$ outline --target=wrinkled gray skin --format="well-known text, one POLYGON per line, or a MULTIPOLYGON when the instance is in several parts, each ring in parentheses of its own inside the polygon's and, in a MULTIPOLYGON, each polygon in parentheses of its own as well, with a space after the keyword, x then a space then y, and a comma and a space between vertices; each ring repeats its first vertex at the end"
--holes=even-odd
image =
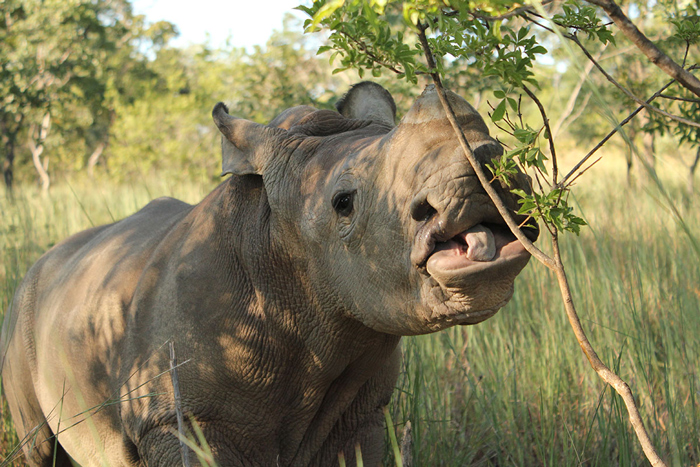
MULTIPOLYGON (((373 82, 355 86, 339 105, 340 113, 304 107, 290 109, 265 126, 229 116, 221 103, 213 110, 214 120, 222 134, 224 172, 233 174, 196 206, 161 197, 123 221, 81 232, 56 245, 31 268, 17 292, 2 329, 4 389, 19 436, 33 439, 23 448, 30 465, 52 465, 54 434, 60 431, 56 465, 66 466, 68 455, 83 466, 181 466, 170 374, 167 341, 173 340, 179 362, 179 383, 185 415, 195 419, 221 466, 335 465, 340 450, 354 466, 354 445, 359 441, 366 465, 379 465, 384 445, 382 407, 388 403, 400 368, 399 336, 434 332, 456 324, 475 324, 491 316, 511 298, 514 279, 530 258, 519 243, 499 225, 503 221, 481 188, 459 147, 433 90, 428 88, 396 128, 392 96, 373 82)), ((475 111, 461 97, 449 94, 469 141, 483 162, 502 152, 475 111)))

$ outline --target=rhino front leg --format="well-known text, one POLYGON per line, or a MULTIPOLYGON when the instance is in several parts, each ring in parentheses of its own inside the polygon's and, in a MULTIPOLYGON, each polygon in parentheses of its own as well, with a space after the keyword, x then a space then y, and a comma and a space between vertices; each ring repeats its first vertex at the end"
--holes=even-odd
MULTIPOLYGON (((56 443, 54 434, 50 428, 35 394, 34 387, 30 373, 26 371, 15 372, 17 362, 7 360, 3 369, 3 388, 11 413, 20 415, 14 418, 15 427, 24 452, 27 464, 33 467, 71 467, 71 463, 69 457, 60 443, 56 443), (54 451, 56 459, 54 464, 54 451)), ((20 367, 25 364, 23 359, 18 359, 20 367)))

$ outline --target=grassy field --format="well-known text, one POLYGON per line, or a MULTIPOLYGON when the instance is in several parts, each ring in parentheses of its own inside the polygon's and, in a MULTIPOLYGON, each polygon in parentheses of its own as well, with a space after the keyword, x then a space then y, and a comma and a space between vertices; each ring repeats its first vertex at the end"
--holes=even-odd
MULTIPOLYGON (((565 318, 553 275, 533 261, 516 282, 516 293, 509 305, 493 318, 477 326, 455 328, 437 334, 404 339, 404 367, 390 411, 399 436, 407 420, 412 424, 414 466, 496 465, 501 466, 648 466, 629 426, 623 403, 596 376, 583 356, 565 318)), ((562 247, 581 320, 600 356, 630 383, 656 447, 671 467, 700 464, 700 418, 698 364, 700 353, 700 261, 657 188, 629 190, 621 176, 591 176, 592 182, 579 188, 576 201, 590 225, 579 238, 567 236, 562 247)), ((29 266, 53 243, 76 231, 126 216, 156 196, 171 195, 195 203, 214 185, 209 183, 169 186, 164 181, 144 180, 127 187, 104 184, 59 184, 46 196, 29 187, 19 191, 14 204, 0 196, 0 314, 8 307, 14 290, 29 266)), ((670 196, 692 232, 700 232, 700 196, 689 197, 669 182, 670 196)), ((0 464, 17 441, 3 400, 0 441, 0 464)), ((394 465, 389 452, 386 465, 394 465)))

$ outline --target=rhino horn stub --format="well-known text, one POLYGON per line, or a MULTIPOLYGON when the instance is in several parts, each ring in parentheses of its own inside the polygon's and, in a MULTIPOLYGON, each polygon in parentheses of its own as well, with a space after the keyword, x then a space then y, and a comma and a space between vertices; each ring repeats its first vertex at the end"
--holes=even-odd
POLYGON ((393 127, 395 126, 396 110, 396 105, 392 96, 385 88, 378 84, 370 81, 363 81, 353 86, 335 105, 338 112, 347 118, 367 120, 393 127))
MULTIPOLYGON (((447 122, 447 117, 434 85, 428 85, 423 92, 416 100, 408 112, 401 121, 401 124, 428 124, 432 122, 447 122)), ((468 126, 476 130, 484 133, 488 135, 488 129, 482 118, 473 106, 460 96, 449 90, 445 90, 447 99, 455 113, 461 126, 468 126)))
POLYGON ((271 127, 228 115, 228 109, 224 103, 220 102, 215 105, 212 114, 213 119, 222 135, 222 176, 227 174, 244 175, 253 174, 262 175, 272 155, 272 149, 275 142, 286 134, 286 130, 271 127))
MULTIPOLYGON (((409 135, 420 134, 425 142, 426 146, 430 146, 437 141, 457 140, 434 85, 428 85, 423 92, 416 100, 399 125, 400 133, 409 135)), ((500 144, 490 136, 488 127, 479 113, 465 99, 451 91, 445 90, 447 99, 453 110, 476 159, 483 163, 489 163, 493 157, 501 156, 503 150, 500 144)))

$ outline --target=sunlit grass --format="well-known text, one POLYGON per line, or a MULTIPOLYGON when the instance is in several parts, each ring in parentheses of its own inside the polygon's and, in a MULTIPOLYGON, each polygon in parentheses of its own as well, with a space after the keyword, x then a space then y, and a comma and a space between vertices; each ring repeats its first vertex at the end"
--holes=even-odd
MULTIPOLYGON (((389 413, 400 434, 406 420, 412 423, 414 465, 631 466, 647 464, 629 426, 623 403, 607 389, 590 368, 568 326, 553 275, 533 261, 517 280, 514 300, 495 317, 477 326, 453 328, 444 332, 404 340, 404 366, 389 413)), ((700 352, 700 261, 655 188, 627 190, 624 176, 594 176, 576 192, 580 211, 591 224, 579 237, 566 237, 562 246, 567 269, 583 324, 604 361, 630 383, 655 444, 670 465, 697 465, 700 460, 700 419, 698 367, 700 352)), ((99 183, 57 184, 48 196, 31 187, 18 190, 14 203, 0 194, 0 310, 6 311, 13 293, 29 266, 54 243, 76 231, 122 218, 159 196, 171 196, 196 203, 214 186, 214 182, 171 185, 167 180, 152 179, 121 186, 99 183)), ((689 197, 671 182, 669 192, 691 230, 700 233, 700 196, 689 197)), ((4 402, 0 428, 0 461, 18 443, 4 402)), ((386 465, 393 465, 396 446, 387 439, 386 465)))

